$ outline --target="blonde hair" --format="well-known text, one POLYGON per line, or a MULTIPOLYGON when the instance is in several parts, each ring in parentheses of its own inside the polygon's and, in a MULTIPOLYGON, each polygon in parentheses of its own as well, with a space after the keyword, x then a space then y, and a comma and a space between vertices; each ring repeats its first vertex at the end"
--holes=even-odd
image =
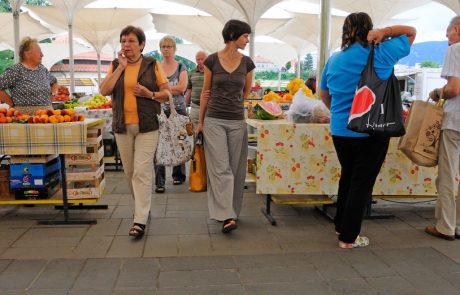
POLYGON ((19 47, 19 58, 20 62, 23 62, 24 60, 24 56, 25 52, 30 50, 33 43, 38 44, 38 40, 34 38, 28 37, 24 37, 21 41, 19 47))
POLYGON ((170 45, 172 45, 175 51, 176 51, 176 42, 174 37, 172 36, 167 35, 162 38, 159 43, 160 49, 163 44, 170 45))

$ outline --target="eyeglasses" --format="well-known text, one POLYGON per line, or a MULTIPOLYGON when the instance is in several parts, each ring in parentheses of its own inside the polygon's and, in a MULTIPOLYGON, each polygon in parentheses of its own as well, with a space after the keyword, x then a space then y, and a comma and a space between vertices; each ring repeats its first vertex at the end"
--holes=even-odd
POLYGON ((169 49, 174 48, 174 46, 168 45, 164 45, 159 48, 164 49, 169 49))

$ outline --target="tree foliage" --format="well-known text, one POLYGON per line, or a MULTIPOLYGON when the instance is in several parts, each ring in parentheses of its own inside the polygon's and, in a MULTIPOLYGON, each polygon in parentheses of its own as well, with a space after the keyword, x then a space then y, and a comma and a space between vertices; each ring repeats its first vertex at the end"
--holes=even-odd
MULTIPOLYGON (((8 0, 0 0, 0 12, 12 12, 12 9, 10 4, 8 0)), ((46 6, 50 5, 49 2, 42 0, 26 0, 25 3, 25 4, 29 5, 42 6, 46 6)))
POLYGON ((9 67, 14 64, 14 52, 11 50, 7 49, 7 50, 0 51, 0 73, 2 73, 9 67))
POLYGON ((425 68, 439 68, 440 66, 439 64, 433 61, 424 61, 420 63, 420 67, 425 68))

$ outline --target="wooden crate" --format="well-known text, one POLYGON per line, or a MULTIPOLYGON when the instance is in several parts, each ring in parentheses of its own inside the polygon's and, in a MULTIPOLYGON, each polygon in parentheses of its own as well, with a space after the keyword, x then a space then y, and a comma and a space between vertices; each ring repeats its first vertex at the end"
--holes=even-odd
POLYGON ((25 156, 21 155, 16 156, 16 155, 11 156, 10 161, 10 163, 14 164, 29 163, 38 163, 36 164, 42 163, 46 163, 58 157, 60 155, 56 154, 52 154, 50 155, 23 155, 25 156))
POLYGON ((90 145, 97 144, 100 142, 102 142, 103 136, 103 127, 96 126, 96 127, 91 128, 87 129, 87 144, 90 145))
POLYGON ((99 164, 85 165, 69 165, 66 169, 66 177, 67 181, 86 181, 95 180, 99 178, 104 171, 105 165, 102 159, 99 164))
MULTIPOLYGON (((75 165, 85 165, 96 164, 100 163, 104 156, 104 148, 101 144, 98 148, 97 152, 90 153, 84 154, 72 154, 66 155, 66 164, 75 165)), ((94 147, 87 147, 92 149, 94 151, 94 147)))
POLYGON ((81 180, 75 181, 67 181, 67 191, 68 199, 80 199, 95 198, 99 198, 102 194, 104 190, 106 182, 104 172, 97 179, 82 181, 81 180))

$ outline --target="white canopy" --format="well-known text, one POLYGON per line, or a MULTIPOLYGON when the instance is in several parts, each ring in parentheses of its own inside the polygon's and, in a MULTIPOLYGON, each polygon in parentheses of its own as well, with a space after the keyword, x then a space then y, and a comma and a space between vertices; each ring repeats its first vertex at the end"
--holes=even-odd
MULTIPOLYGON (((167 33, 181 37, 191 42, 196 44, 205 50, 213 53, 224 46, 222 35, 223 24, 216 18, 212 16, 208 16, 198 15, 194 16, 174 15, 168 15, 151 13, 156 30, 159 32, 167 33)), ((262 35, 277 29, 283 25, 289 19, 262 19, 258 22, 257 31, 262 35)))
MULTIPOLYGON (((39 39, 47 37, 53 33, 38 21, 34 19, 27 13, 20 13, 19 18, 20 23, 19 32, 19 37, 20 39, 26 36, 31 36, 31 37, 39 39)), ((13 13, 0 13, 0 42, 3 42, 14 48, 15 44, 14 27, 13 13)))
POLYGON ((435 1, 440 3, 444 5, 452 10, 458 15, 460 15, 460 1, 458 0, 435 0, 435 1))

